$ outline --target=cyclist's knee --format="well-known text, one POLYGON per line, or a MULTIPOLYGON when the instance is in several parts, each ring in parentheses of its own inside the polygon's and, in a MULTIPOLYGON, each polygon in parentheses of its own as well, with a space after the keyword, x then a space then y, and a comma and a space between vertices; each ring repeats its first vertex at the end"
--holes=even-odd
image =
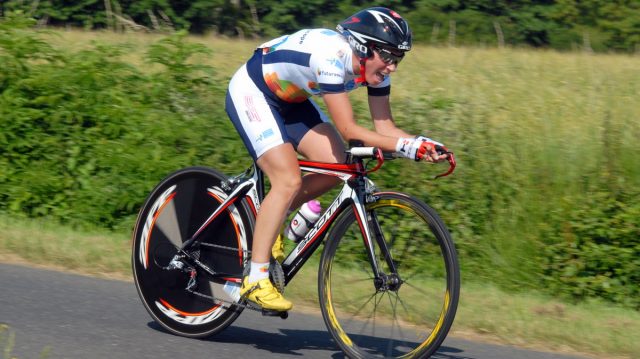
POLYGON ((310 160, 331 163, 343 163, 345 160, 345 148, 341 138, 333 126, 328 123, 322 123, 315 127, 304 136, 298 147, 298 151, 310 160))
POLYGON ((276 191, 282 195, 291 198, 295 196, 300 190, 302 186, 302 180, 299 173, 296 175, 278 176, 278 179, 272 179, 271 182, 272 191, 276 191))

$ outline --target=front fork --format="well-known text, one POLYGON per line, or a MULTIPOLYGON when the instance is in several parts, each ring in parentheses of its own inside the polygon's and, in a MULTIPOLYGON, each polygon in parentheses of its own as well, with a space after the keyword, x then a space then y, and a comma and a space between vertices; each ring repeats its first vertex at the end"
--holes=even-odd
POLYGON ((377 202, 379 198, 375 195, 376 188, 372 181, 365 177, 362 185, 363 191, 356 191, 365 195, 360 196, 359 205, 363 207, 360 213, 364 212, 366 216, 366 220, 365 224, 368 230, 362 230, 362 234, 365 239, 365 243, 368 255, 374 276, 374 284, 377 291, 397 291, 403 282, 399 275, 396 265, 392 258, 391 251, 380 225, 376 212, 372 209, 368 211, 366 204, 377 202), (378 245, 380 253, 389 269, 390 273, 385 273, 381 268, 376 252, 374 242, 378 245))

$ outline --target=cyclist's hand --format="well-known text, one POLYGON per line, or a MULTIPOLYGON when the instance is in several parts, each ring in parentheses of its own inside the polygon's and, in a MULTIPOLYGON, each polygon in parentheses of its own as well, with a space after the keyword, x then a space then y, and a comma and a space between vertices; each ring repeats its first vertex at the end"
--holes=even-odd
POLYGON ((449 156, 448 151, 445 146, 441 143, 424 136, 417 136, 416 139, 418 141, 423 141, 417 155, 421 158, 415 160, 424 160, 428 162, 438 162, 446 160, 449 156))
POLYGON ((397 152, 405 157, 419 161, 423 160, 429 162, 439 162, 447 159, 449 154, 441 152, 445 147, 440 143, 420 135, 418 138, 400 138, 397 143, 396 148, 397 152))

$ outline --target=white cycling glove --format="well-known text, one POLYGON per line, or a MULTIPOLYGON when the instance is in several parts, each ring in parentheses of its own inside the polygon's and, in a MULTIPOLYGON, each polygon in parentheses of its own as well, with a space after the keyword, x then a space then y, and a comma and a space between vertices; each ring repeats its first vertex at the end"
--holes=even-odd
POLYGON ((416 137, 416 140, 425 141, 435 144, 435 145, 444 147, 444 145, 443 144, 439 142, 424 136, 421 135, 416 137))
POLYGON ((396 147, 396 152, 401 155, 407 158, 419 161, 430 151, 433 146, 444 146, 438 142, 423 136, 419 136, 415 138, 399 138, 396 147))

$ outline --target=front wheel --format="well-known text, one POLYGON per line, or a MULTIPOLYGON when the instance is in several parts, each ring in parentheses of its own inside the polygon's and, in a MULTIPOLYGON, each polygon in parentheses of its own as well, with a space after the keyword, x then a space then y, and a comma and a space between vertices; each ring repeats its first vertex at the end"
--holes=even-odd
POLYGON ((426 358, 434 353, 445 338, 453 322, 459 297, 460 278, 456 252, 448 231, 435 211, 419 200, 399 193, 377 193, 377 201, 366 205, 368 223, 360 223, 352 210, 344 212, 330 232, 322 255, 319 272, 319 294, 322 313, 326 324, 335 341, 350 358, 426 358), (374 252, 379 274, 374 274, 370 258, 363 242, 362 225, 367 225, 374 239, 374 252))
POLYGON ((244 199, 231 205, 205 227, 199 236, 202 244, 191 254, 207 268, 225 275, 212 275, 192 261, 185 260, 182 264, 188 271, 170 267, 170 263, 184 243, 200 228, 227 197, 226 193, 219 187, 226 178, 223 174, 208 168, 192 167, 175 172, 162 181, 151 193, 140 211, 133 234, 132 264, 135 284, 144 306, 155 321, 174 334, 189 337, 205 337, 221 331, 234 321, 243 309, 233 304, 233 299, 224 288, 238 287, 244 266, 248 260, 254 221, 253 215, 244 199))

